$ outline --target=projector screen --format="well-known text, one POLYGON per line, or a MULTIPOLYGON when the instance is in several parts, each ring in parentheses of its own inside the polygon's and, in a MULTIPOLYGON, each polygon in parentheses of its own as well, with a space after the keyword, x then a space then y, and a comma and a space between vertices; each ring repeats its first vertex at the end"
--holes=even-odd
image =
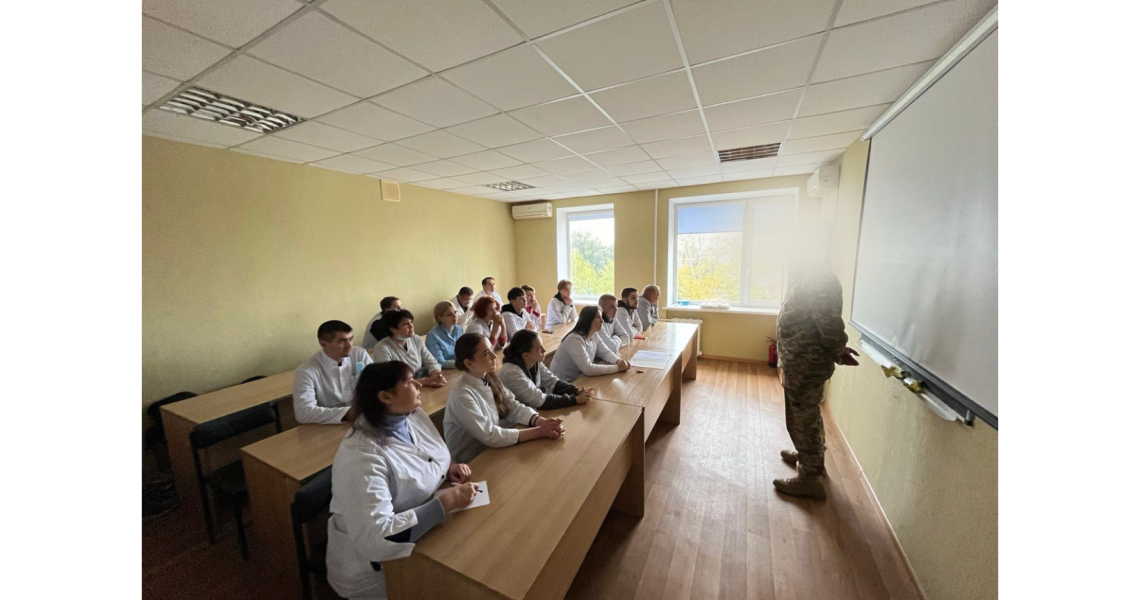
POLYGON ((996 428, 998 411, 998 34, 996 29, 871 139, 852 304, 852 324, 877 344, 922 376, 932 391, 952 406, 971 411, 996 428))

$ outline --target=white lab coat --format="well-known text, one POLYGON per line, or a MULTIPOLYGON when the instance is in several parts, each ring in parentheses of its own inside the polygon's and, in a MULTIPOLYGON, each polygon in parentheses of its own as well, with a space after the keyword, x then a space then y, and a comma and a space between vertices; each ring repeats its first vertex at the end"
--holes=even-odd
POLYGON ((515 333, 520 330, 525 329, 530 321, 525 315, 519 315, 506 311, 502 313, 508 340, 512 339, 515 333))
POLYGON ((373 362, 400 361, 406 363, 411 367, 416 378, 426 377, 432 372, 441 370, 441 366, 427 349, 424 340, 418 336, 412 336, 406 343, 408 348, 404 348, 404 342, 398 341, 395 337, 390 335, 377 343, 373 351, 373 362))
MULTIPOLYGON (((468 324, 465 329, 464 333, 477 333, 482 335, 485 337, 490 338, 491 334, 491 324, 488 322, 474 317, 468 324)), ((495 344, 496 340, 491 340, 492 344, 495 344)))
POLYGON ((455 307, 458 316, 457 320, 457 324, 464 328, 474 317, 474 313, 469 309, 463 309, 459 302, 458 295, 457 295, 448 301, 455 307))
POLYGON ((597 342, 605 346, 605 348, 614 354, 619 354, 620 348, 628 344, 628 336, 624 344, 621 337, 615 331, 615 323, 611 322, 607 323, 603 321, 601 328, 594 336, 597 342))
POLYGON ((371 563, 404 558, 412 553, 415 544, 391 542, 386 538, 411 528, 419 522, 413 509, 427 502, 445 480, 451 462, 448 450, 427 414, 419 408, 408 419, 414 446, 392 437, 381 439, 361 416, 340 444, 332 466, 332 491, 326 561, 329 585, 343 598, 383 598, 387 597, 383 572, 373 570, 371 563))
POLYGON ((616 364, 620 357, 593 338, 589 340, 576 333, 570 333, 563 340, 558 348, 551 365, 551 370, 555 376, 564 381, 572 383, 582 376, 596 376, 617 373, 619 370, 616 364), (596 359, 609 364, 600 364, 593 362, 596 359))
POLYGON ((577 313, 574 306, 565 304, 558 298, 552 298, 548 304, 546 329, 552 329, 556 326, 565 323, 571 323, 577 320, 577 313))
POLYGON ((631 339, 636 335, 641 334, 644 329, 643 324, 636 309, 630 310, 619 306, 616 311, 614 320, 615 326, 615 332, 620 336, 625 335, 631 339))
POLYGON ((371 334, 371 329, 373 324, 381 319, 384 314, 382 310, 372 317, 364 329, 364 333, 361 346, 367 350, 371 351, 377 343, 379 341, 371 334))
POLYGON ((644 329, 651 327, 658 321, 658 308, 656 304, 652 304, 643 296, 639 296, 637 310, 644 329))
POLYGON ((500 419, 491 389, 483 380, 464 372, 449 395, 443 423, 445 440, 453 458, 458 463, 468 463, 488 447, 497 448, 518 444, 519 431, 514 425, 528 425, 533 417, 539 415, 535 410, 517 401, 513 394, 504 385, 508 414, 500 419))
POLYGON ((545 394, 553 393, 555 386, 559 381, 547 367, 541 360, 537 365, 537 383, 519 366, 509 362, 504 364, 498 372, 499 377, 505 388, 512 392, 517 400, 535 409, 541 408, 545 401, 545 394))
POLYGON ((352 347, 349 356, 338 365, 321 350, 303 363, 295 371, 293 391, 294 414, 298 423, 339 423, 351 405, 358 373, 365 367, 373 362, 367 351, 360 347, 352 347))
POLYGON ((499 303, 500 307, 504 304, 502 298, 498 292, 493 292, 492 294, 488 294, 486 291, 481 289, 472 299, 472 303, 484 296, 491 296, 499 303))

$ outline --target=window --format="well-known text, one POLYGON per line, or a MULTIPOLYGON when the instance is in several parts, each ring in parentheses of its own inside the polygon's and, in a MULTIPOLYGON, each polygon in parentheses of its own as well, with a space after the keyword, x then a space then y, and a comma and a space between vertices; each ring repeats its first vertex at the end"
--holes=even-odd
POLYGON ((778 195, 732 194, 709 198, 671 199, 670 239, 671 305, 727 304, 734 307, 777 308, 782 301, 785 283, 785 256, 788 230, 796 192, 781 191, 778 195))
POLYGON ((572 296, 575 300, 594 301, 601 295, 614 293, 614 227, 613 204, 563 208, 557 210, 559 279, 567 279, 573 282, 572 296))

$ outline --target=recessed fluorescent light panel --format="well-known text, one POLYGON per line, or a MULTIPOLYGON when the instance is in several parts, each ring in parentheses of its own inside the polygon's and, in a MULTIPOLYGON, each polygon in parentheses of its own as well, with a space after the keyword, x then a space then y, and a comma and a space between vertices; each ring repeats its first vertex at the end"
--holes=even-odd
POLYGON ((199 88, 191 88, 179 94, 160 107, 161 109, 202 119, 237 127, 260 133, 268 133, 280 130, 304 121, 305 119, 199 88))
POLYGON ((759 145, 726 150, 722 150, 718 152, 721 163, 757 159, 777 156, 782 143, 773 143, 771 144, 759 145))
POLYGON ((509 181, 492 184, 485 186, 504 191, 514 191, 530 189, 534 189, 534 186, 533 186, 516 181, 509 181))

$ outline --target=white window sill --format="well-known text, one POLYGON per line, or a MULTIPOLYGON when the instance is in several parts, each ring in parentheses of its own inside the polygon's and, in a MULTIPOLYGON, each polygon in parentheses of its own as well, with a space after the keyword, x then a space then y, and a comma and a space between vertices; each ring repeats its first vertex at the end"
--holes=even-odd
POLYGON ((761 308, 741 307, 719 308, 703 308, 691 305, 686 306, 678 305, 667 305, 664 310, 671 312, 702 313, 737 314, 768 315, 773 316, 778 315, 780 309, 776 308, 761 308))

